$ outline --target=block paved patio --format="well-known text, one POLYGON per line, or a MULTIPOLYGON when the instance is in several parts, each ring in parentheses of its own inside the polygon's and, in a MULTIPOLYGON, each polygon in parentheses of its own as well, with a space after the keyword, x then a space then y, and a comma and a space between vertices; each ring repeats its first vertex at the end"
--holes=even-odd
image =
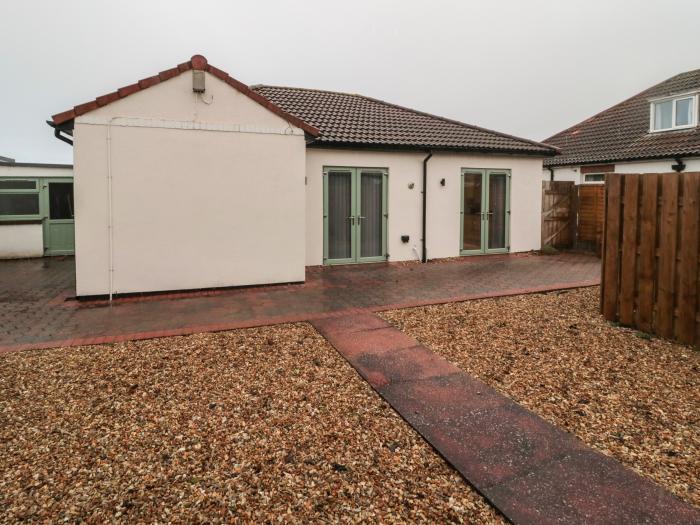
POLYGON ((412 306, 599 284, 600 263, 596 257, 582 254, 487 256, 428 263, 384 263, 365 265, 308 268, 306 283, 119 298, 111 304, 106 300, 82 302, 74 299, 74 261, 71 257, 0 261, 0 351, 108 342, 257 326, 284 322, 305 321, 361 310, 377 311, 412 306))

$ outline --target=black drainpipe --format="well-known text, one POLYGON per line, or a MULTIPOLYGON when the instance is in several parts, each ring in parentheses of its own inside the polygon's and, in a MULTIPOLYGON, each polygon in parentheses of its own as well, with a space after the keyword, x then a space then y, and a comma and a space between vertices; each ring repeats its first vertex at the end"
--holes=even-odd
POLYGON ((550 174, 550 181, 554 181, 554 172, 553 168, 549 167, 547 169, 549 170, 550 174))
POLYGON ((432 151, 429 151, 427 156, 423 160, 423 180, 422 211, 422 261, 423 263, 427 262, 427 232, 426 228, 427 196, 427 164, 429 160, 433 155, 432 151))
POLYGON ((63 141, 72 146, 74 142, 70 139, 66 137, 61 134, 61 130, 58 128, 54 128, 54 136, 60 140, 63 141))
POLYGON ((72 146, 73 144, 73 140, 63 135, 62 134, 62 129, 51 121, 47 120, 46 123, 54 129, 54 136, 58 139, 72 146))

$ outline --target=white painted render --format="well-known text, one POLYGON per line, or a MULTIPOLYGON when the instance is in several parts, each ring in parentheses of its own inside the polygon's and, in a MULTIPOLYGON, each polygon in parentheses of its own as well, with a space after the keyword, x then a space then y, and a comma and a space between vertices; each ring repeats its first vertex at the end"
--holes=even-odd
MULTIPOLYGON (((31 223, 23 224, 4 224, 0 220, 0 259, 35 257, 43 256, 44 248, 42 224, 31 223)), ((0 164, 0 177, 28 178, 72 177, 73 173, 72 167, 26 166, 21 164, 0 164)))
POLYGON ((18 224, 16 223, 3 225, 0 221, 0 259, 35 257, 39 257, 43 256, 43 233, 41 224, 18 224))
POLYGON ((554 174, 554 179, 551 178, 551 174, 550 170, 545 168, 542 173, 543 180, 568 181, 574 182, 579 185, 580 181, 580 166, 568 167, 553 168, 554 174))
POLYGON ((66 167, 29 166, 26 166, 21 163, 18 165, 0 163, 0 177, 33 178, 64 177, 71 177, 73 174, 73 170, 70 166, 66 167))
MULTIPOLYGON (((637 162, 615 163, 617 173, 665 173, 673 171, 671 166, 677 163, 672 159, 661 159, 657 160, 637 162)), ((685 171, 700 171, 700 158, 683 158, 683 161, 686 165, 685 171)))
MULTIPOLYGON (((652 159, 654 160, 626 162, 614 162, 616 173, 665 173, 673 171, 671 166, 677 162, 673 159, 652 159)), ((554 168, 554 181, 572 181, 578 184, 584 184, 584 178, 580 171, 581 166, 567 166, 554 168)), ((683 158, 683 161, 686 165, 685 171, 700 171, 700 158, 696 157, 694 158, 683 158)), ((542 173, 543 180, 550 180, 550 170, 545 168, 542 173)))
POLYGON ((76 262, 77 295, 91 295, 304 281, 304 207, 305 139, 299 129, 211 75, 206 74, 206 92, 200 96, 191 91, 192 74, 186 73, 76 118, 74 134, 76 262))
MULTIPOLYGON (((428 165, 427 236, 427 254, 429 259, 460 256, 460 248, 461 168, 507 169, 511 171, 511 213, 510 228, 511 252, 538 250, 541 246, 541 182, 542 158, 499 155, 477 155, 435 152, 428 165), (443 177, 446 183, 444 187, 439 183, 443 177)), ((422 203, 422 162, 426 154, 421 152, 391 152, 309 148, 306 155, 307 186, 306 191, 306 265, 319 265, 323 263, 323 185, 322 176, 324 167, 371 167, 388 169, 388 219, 387 244, 390 261, 419 260, 422 247, 421 241, 422 203), (401 235, 410 235, 410 241, 406 244, 401 241, 401 235)))

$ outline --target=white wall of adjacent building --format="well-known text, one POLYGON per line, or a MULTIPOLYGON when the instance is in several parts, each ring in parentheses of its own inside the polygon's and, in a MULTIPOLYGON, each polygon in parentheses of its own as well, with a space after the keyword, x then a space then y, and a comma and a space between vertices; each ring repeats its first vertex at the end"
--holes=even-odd
MULTIPOLYGON (((14 221, 9 222, 0 220, 0 259, 40 257, 44 255, 43 225, 36 221, 28 221, 24 222, 14 221)), ((11 164, 0 163, 0 178, 16 178, 20 179, 27 178, 33 179, 57 177, 72 177, 73 171, 71 166, 59 166, 23 165, 23 163, 11 164)))
POLYGON ((202 96, 192 92, 192 74, 186 73, 76 118, 74 133, 76 266, 77 295, 91 295, 304 281, 305 261, 304 213, 305 139, 302 131, 213 76, 206 74, 206 91, 202 96))
POLYGON ((41 224, 23 224, 19 223, 5 224, 0 223, 0 259, 22 258, 39 257, 43 256, 43 232, 41 224))
MULTIPOLYGON (((615 162, 615 173, 667 173, 673 171, 671 166, 677 163, 674 159, 653 159, 655 160, 624 162, 615 162)), ((578 184, 586 183, 584 175, 581 174, 581 166, 566 166, 553 168, 555 181, 572 181, 578 184)), ((692 172, 700 171, 700 157, 682 159, 686 166, 685 171, 692 172)), ((542 176, 543 180, 551 180, 551 173, 549 169, 545 168, 542 172, 542 176)))
MULTIPOLYGON (((429 259, 460 256, 461 168, 511 170, 510 207, 510 252, 519 252, 541 249, 541 182, 542 158, 501 155, 481 155, 435 152, 428 165, 427 234, 427 255, 429 259), (439 183, 444 177, 445 185, 439 183)), ((426 154, 422 152, 393 152, 314 148, 308 148, 307 152, 306 171, 307 180, 306 195, 306 265, 323 265, 323 167, 350 167, 383 168, 388 170, 388 201, 387 248, 390 261, 407 261, 419 259, 422 248, 422 165, 426 154), (404 243, 400 238, 409 235, 409 243, 404 243)))
MULTIPOLYGON (((667 173, 673 171, 671 166, 677 163, 672 159, 663 159, 659 160, 634 162, 615 163, 617 173, 667 173)), ((683 161, 686 165, 685 171, 700 171, 700 158, 684 158, 683 161)))

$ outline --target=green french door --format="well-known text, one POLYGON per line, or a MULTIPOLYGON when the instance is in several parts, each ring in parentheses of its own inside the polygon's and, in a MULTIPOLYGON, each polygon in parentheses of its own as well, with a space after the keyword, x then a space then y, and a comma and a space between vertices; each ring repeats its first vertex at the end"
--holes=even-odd
POLYGON ((465 255, 492 253, 504 253, 510 250, 509 235, 510 207, 510 173, 504 170, 462 169, 461 182, 461 237, 460 254, 465 255))
POLYGON ((386 238, 388 214, 387 209, 387 170, 374 168, 339 168, 325 168, 323 178, 324 221, 323 225, 324 235, 324 264, 343 264, 365 262, 375 262, 387 260, 386 238))

